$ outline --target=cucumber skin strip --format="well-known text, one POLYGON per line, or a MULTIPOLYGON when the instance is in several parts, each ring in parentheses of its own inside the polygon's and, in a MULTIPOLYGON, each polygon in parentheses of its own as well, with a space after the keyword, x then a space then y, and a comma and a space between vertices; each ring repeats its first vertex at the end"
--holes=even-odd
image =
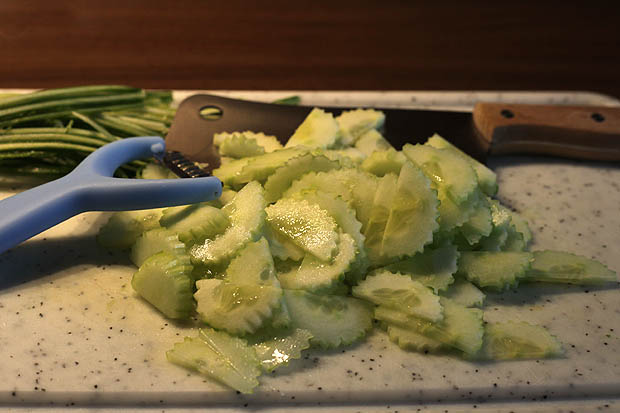
POLYGON ((3 130, 0 130, 0 140, 3 135, 16 135, 39 134, 65 134, 81 136, 107 140, 111 142, 121 138, 111 135, 111 138, 102 133, 95 131, 86 129, 71 127, 38 127, 26 128, 18 127, 16 128, 11 128, 3 130))

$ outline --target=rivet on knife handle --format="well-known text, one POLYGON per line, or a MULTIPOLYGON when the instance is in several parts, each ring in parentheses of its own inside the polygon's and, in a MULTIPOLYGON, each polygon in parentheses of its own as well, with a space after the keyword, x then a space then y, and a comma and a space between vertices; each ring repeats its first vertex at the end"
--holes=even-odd
POLYGON ((474 125, 482 142, 489 148, 489 155, 531 154, 556 156, 587 160, 620 161, 620 108, 612 107, 512 104, 490 103, 478 103, 474 108, 473 117, 474 125))

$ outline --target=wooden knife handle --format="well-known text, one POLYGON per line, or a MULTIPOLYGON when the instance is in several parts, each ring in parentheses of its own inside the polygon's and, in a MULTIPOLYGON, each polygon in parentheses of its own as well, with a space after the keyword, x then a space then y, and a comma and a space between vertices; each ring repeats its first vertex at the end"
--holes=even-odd
POLYGON ((620 107, 584 106, 567 106, 543 105, 487 103, 479 103, 474 107, 473 122, 478 134, 491 155, 528 154, 547 155, 589 160, 620 161, 620 107))

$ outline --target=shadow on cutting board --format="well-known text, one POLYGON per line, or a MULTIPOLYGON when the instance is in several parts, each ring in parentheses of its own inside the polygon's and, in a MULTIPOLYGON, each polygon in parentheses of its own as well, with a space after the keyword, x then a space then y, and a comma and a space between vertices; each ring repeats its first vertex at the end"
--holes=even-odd
POLYGON ((47 282, 52 278, 57 277, 59 272, 72 268, 83 266, 93 266, 102 267, 106 265, 131 265, 126 252, 110 252, 97 245, 95 238, 91 235, 73 236, 54 238, 39 238, 30 240, 15 247, 0 255, 0 290, 10 288, 24 283, 43 279, 47 282))

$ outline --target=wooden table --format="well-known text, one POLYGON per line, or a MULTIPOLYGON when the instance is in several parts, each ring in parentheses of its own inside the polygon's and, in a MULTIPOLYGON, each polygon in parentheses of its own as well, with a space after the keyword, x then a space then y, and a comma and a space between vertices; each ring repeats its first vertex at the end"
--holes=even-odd
POLYGON ((31 88, 100 83, 126 84, 151 88, 201 89, 420 90, 574 90, 599 92, 620 98, 619 10, 602 1, 575 2, 549 1, 486 2, 478 1, 305 1, 108 0, 74 1, 5 0, 0 6, 0 88, 31 88))

